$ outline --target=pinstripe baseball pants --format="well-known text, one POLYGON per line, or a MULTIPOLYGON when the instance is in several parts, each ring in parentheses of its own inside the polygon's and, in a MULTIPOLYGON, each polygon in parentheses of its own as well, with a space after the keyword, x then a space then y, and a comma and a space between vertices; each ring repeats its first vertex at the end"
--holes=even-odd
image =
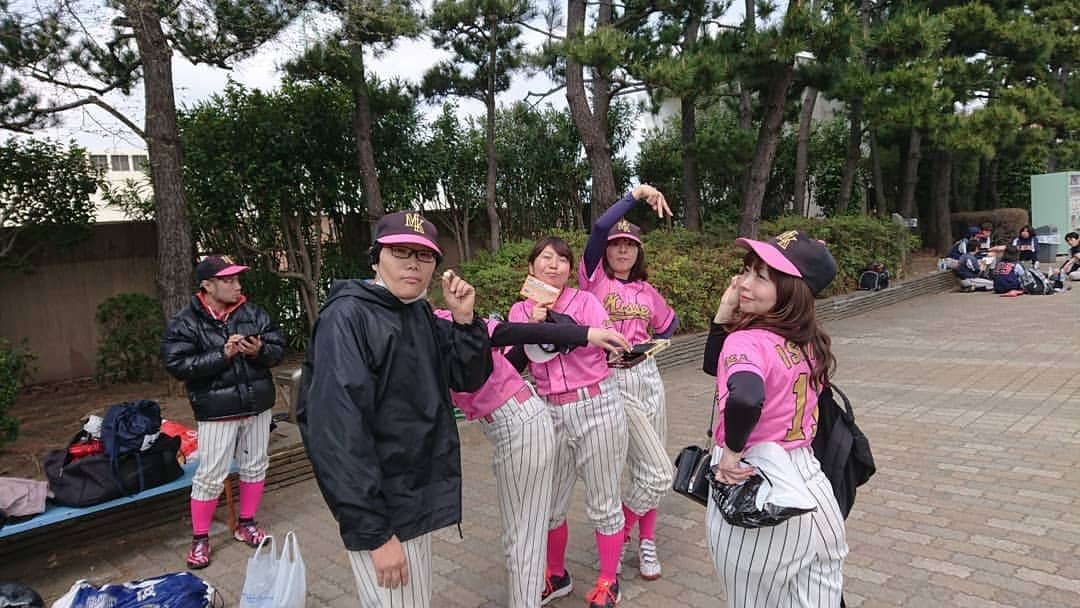
POLYGON ((733 526, 724 521, 710 495, 706 521, 706 535, 715 568, 723 583, 729 608, 837 608, 840 604, 842 588, 842 565, 848 551, 844 522, 830 485, 811 449, 807 447, 790 451, 789 455, 806 482, 818 508, 813 512, 794 517, 774 527, 749 529, 733 526))
POLYGON ((585 484, 587 515, 594 528, 602 534, 609 535, 622 531, 625 521, 621 506, 620 480, 627 453, 627 426, 622 399, 615 381, 610 377, 600 383, 601 391, 598 395, 563 405, 549 404, 548 408, 554 424, 556 444, 553 472, 552 508, 549 518, 549 529, 556 528, 564 522, 577 477, 583 478, 585 484))
POLYGON ((654 358, 650 356, 647 360, 631 368, 612 370, 624 402, 628 433, 627 463, 629 467, 632 481, 630 492, 622 501, 633 512, 640 515, 658 507, 662 498, 671 487, 673 479, 673 465, 665 449, 666 429, 666 403, 663 383, 654 358))
POLYGON ((378 586, 376 572, 370 551, 347 551, 356 582, 361 608, 428 608, 431 603, 432 590, 431 579, 431 534, 427 533, 416 538, 401 542, 407 564, 409 576, 409 584, 393 589, 378 586))
POLYGON ((502 537, 508 573, 508 608, 537 608, 544 585, 545 559, 547 548, 547 526, 552 490, 552 460, 555 448, 554 427, 546 404, 534 395, 522 403, 514 396, 490 414, 491 422, 481 422, 482 430, 494 447, 492 460, 503 528, 502 537))
POLYGON ((258 482, 265 478, 269 460, 268 455, 269 430, 273 411, 269 409, 257 415, 228 420, 201 421, 197 422, 199 464, 192 481, 192 498, 196 500, 215 500, 220 496, 233 459, 235 458, 240 480, 246 482, 258 482))

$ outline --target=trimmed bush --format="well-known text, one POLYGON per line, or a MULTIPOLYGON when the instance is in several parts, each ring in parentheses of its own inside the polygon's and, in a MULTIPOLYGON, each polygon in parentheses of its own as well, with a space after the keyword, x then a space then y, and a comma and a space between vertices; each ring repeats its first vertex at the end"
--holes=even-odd
MULTIPOLYGON (((739 270, 744 250, 732 246, 732 239, 675 228, 670 230, 655 230, 643 236, 650 280, 680 316, 680 333, 706 330, 729 278, 739 270)), ((822 295, 824 297, 857 289, 859 274, 873 261, 883 262, 895 276, 902 276, 908 254, 919 242, 908 230, 891 222, 860 216, 842 216, 818 220, 795 217, 784 217, 762 224, 761 233, 763 240, 787 230, 798 229, 827 242, 838 263, 838 277, 822 295)), ((477 312, 484 315, 495 311, 505 316, 513 303, 520 299, 518 293, 527 271, 526 259, 535 241, 516 241, 507 243, 496 253, 484 252, 460 266, 461 275, 477 288, 477 312)), ((576 287, 577 268, 587 235, 577 233, 553 232, 569 242, 576 257, 570 283, 576 287)), ((440 303, 442 294, 433 293, 433 299, 440 303)))
POLYGON ((101 381, 133 382, 151 380, 162 367, 158 355, 161 337, 164 327, 158 302, 155 298, 140 293, 126 293, 107 298, 97 308, 96 319, 100 325, 102 334, 97 353, 97 378, 101 381))
POLYGON ((16 417, 8 416, 8 412, 13 404, 18 393, 29 380, 33 368, 32 364, 35 357, 27 348, 25 340, 19 344, 15 345, 0 337, 0 446, 15 440, 17 436, 20 422, 16 417))
POLYGON ((993 226, 992 237, 992 245, 1006 245, 1011 243, 1019 234, 1021 228, 1030 223, 1028 211, 1020 208, 1000 208, 991 210, 951 213, 950 219, 952 234, 952 241, 968 235, 968 226, 980 226, 984 222, 991 222, 993 226))

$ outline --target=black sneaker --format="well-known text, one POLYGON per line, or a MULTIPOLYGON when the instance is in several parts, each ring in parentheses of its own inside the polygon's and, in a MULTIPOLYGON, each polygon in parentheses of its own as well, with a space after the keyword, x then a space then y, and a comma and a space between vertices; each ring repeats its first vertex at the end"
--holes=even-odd
POLYGON ((602 579, 598 579, 595 586, 590 592, 586 594, 586 600, 589 608, 614 608, 620 599, 619 585, 617 581, 610 581, 602 579))
POLYGON ((545 605, 558 598, 566 596, 572 592, 573 586, 571 577, 567 569, 564 574, 559 576, 553 575, 549 572, 545 572, 545 587, 542 593, 540 604, 545 605))

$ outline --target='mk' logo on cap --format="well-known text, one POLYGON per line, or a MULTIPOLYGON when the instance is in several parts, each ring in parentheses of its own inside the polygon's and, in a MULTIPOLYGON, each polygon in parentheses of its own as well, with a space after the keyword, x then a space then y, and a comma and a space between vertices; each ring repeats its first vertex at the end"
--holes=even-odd
POLYGON ((418 213, 407 213, 405 216, 405 225, 420 234, 426 234, 423 225, 423 219, 418 213))
POLYGON ((776 245, 783 250, 786 250, 791 243, 797 240, 798 231, 788 231, 776 236, 776 245))
POLYGON ((631 224, 626 220, 622 219, 614 226, 615 232, 630 232, 631 228, 631 224))

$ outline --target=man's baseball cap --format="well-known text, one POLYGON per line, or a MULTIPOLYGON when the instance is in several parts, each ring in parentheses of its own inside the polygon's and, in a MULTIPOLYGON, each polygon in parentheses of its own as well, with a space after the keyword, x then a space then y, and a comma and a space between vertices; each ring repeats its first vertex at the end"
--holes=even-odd
POLYGON ((430 248, 441 256, 442 252, 437 244, 438 234, 435 225, 424 218, 418 211, 402 211, 387 214, 380 218, 376 226, 376 241, 383 245, 406 244, 415 244, 430 248))
POLYGON ((642 243, 640 227, 624 219, 620 219, 608 232, 607 241, 611 241, 620 238, 626 238, 634 241, 641 245, 642 243))
POLYGON ((744 238, 736 238, 736 244, 751 250, 755 253, 771 268, 780 272, 803 279, 814 295, 818 294, 830 283, 837 273, 837 264, 823 241, 813 239, 800 231, 787 231, 767 241, 760 241, 744 238))
POLYGON ((228 256, 218 255, 211 255, 203 258, 197 265, 195 269, 196 276, 199 282, 216 277, 223 277, 235 275, 249 270, 248 266, 235 264, 228 256))

